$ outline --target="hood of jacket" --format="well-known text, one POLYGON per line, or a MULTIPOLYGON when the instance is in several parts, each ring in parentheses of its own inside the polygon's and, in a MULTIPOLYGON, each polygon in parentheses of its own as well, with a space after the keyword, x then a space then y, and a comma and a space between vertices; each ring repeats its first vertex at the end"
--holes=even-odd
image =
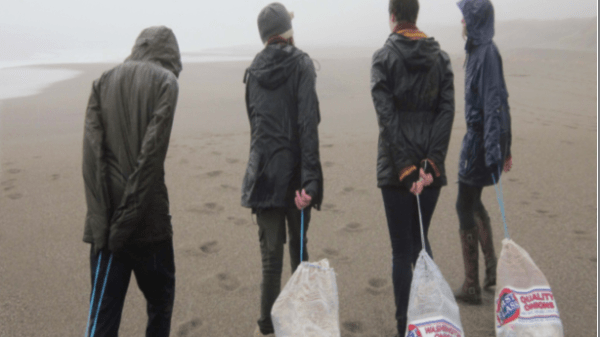
POLYGON ((287 45, 271 44, 264 48, 255 58, 251 65, 248 69, 248 73, 256 77, 259 84, 268 89, 275 89, 284 84, 294 71, 298 64, 299 59, 305 55, 303 52, 291 45, 287 45))
POLYGON ((164 26, 157 26, 144 29, 137 38, 131 54, 125 61, 143 61, 156 63, 170 71, 178 77, 182 69, 181 56, 176 38, 172 30, 164 26))
POLYGON ((424 38, 416 40, 412 40, 402 35, 393 32, 388 39, 387 45, 402 56, 405 64, 408 68, 420 70, 425 70, 431 68, 435 63, 439 56, 441 50, 438 42, 431 38, 424 38))
POLYGON ((485 44, 491 42, 494 36, 494 9, 492 3, 488 0, 461 0, 458 4, 458 6, 462 12, 467 28, 467 41, 466 48, 468 52, 471 47, 485 44))

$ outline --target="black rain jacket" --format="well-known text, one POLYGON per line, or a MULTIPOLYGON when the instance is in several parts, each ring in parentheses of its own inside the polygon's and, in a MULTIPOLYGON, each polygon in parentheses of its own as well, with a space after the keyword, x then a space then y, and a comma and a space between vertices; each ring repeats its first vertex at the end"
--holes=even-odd
POLYGON ((271 44, 258 53, 251 65, 246 71, 244 78, 246 85, 246 105, 251 131, 251 139, 249 159, 242 187, 241 205, 254 210, 283 207, 295 207, 294 202, 295 191, 303 189, 312 197, 312 206, 319 209, 323 196, 323 180, 319 152, 318 125, 320 121, 319 104, 315 88, 316 74, 313 63, 308 55, 292 45, 271 44))
POLYGON ((454 119, 454 97, 453 74, 449 57, 439 46, 438 42, 431 38, 412 40, 400 34, 392 33, 382 48, 374 53, 372 61, 371 78, 371 93, 379 124, 379 134, 377 168, 378 187, 390 186, 409 187, 399 181, 401 172, 418 172, 418 167, 423 167, 426 159, 428 163, 427 171, 432 173, 434 178, 433 186, 442 186, 447 184, 444 164, 454 119))
POLYGON ((96 252, 105 247, 116 254, 130 247, 145 246, 168 240, 172 237, 168 195, 164 177, 164 166, 178 95, 177 77, 182 69, 178 44, 172 31, 165 27, 152 27, 143 31, 137 39, 131 55, 121 64, 106 72, 98 79, 94 81, 86 112, 83 145, 83 173, 87 210, 83 241, 94 244, 96 252))
POLYGON ((465 80, 465 117, 467 125, 467 132, 463 140, 459 166, 459 180, 464 183, 477 186, 493 185, 492 172, 498 180, 505 159, 511 155, 511 120, 507 88, 504 78, 502 61, 499 51, 492 39, 494 35, 494 12, 492 4, 489 0, 463 0, 457 4, 462 12, 467 26, 468 36, 465 49, 467 53, 465 80))

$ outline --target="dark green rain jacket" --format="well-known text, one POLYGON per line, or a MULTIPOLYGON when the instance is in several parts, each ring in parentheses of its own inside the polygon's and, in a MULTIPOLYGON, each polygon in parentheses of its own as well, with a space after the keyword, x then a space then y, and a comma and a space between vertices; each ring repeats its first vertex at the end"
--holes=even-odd
POLYGON ((177 78, 182 68, 178 44, 175 36, 170 29, 162 26, 147 28, 139 35, 129 57, 121 64, 107 71, 98 79, 94 81, 86 112, 83 145, 83 174, 87 209, 83 241, 93 244, 96 252, 105 247, 116 253, 131 247, 147 246, 168 240, 172 237, 168 195, 165 183, 164 163, 168 146, 178 95, 178 85, 177 78))

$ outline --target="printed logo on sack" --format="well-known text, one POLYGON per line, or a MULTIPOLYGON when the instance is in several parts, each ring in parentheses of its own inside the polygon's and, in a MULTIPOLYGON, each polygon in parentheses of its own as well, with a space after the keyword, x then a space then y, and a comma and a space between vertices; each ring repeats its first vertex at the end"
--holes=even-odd
POLYGON ((406 337, 422 337, 422 335, 417 326, 412 324, 408 326, 408 333, 406 337))
POLYGON ((504 288, 500 293, 498 297, 497 310, 497 319, 500 326, 504 325, 511 322, 515 320, 519 317, 520 313, 520 305, 513 291, 508 288, 504 288))

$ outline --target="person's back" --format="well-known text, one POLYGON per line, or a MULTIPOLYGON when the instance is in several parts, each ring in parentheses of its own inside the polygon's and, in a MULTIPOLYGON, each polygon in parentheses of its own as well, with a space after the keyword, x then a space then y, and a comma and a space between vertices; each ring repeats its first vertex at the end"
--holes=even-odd
POLYGON ((97 336, 116 336, 131 274, 135 274, 139 288, 147 299, 148 322, 147 335, 168 337, 173 306, 175 279, 171 217, 169 213, 169 202, 164 177, 164 163, 169 142, 178 93, 177 77, 182 69, 178 45, 173 32, 165 27, 151 27, 143 31, 137 39, 131 55, 124 63, 107 71, 94 82, 86 113, 83 154, 83 169, 87 207, 84 241, 91 244, 90 265, 92 272, 92 293, 86 333, 97 336))
POLYGON ((453 120, 454 97, 452 69, 449 56, 441 50, 438 42, 417 31, 414 25, 405 23, 397 25, 397 31, 390 35, 383 47, 373 55, 371 83, 374 105, 379 108, 380 132, 377 168, 378 186, 401 186, 402 182, 398 178, 398 172, 420 166, 420 158, 429 158, 429 171, 435 175, 433 186, 442 186, 447 184, 444 164, 451 127, 453 120), (393 105, 384 103, 391 97, 393 105), (452 114, 445 114, 449 110, 452 114))
POLYGON ((248 168, 243 185, 242 206, 253 208, 294 207, 294 192, 302 187, 309 195, 317 197, 313 202, 316 207, 320 206, 321 174, 318 153, 318 138, 316 125, 320 122, 317 97, 314 86, 315 71, 310 57, 292 44, 271 44, 258 54, 247 72, 247 108, 251 129, 251 152, 248 168), (307 156, 302 160, 301 142, 307 156))

